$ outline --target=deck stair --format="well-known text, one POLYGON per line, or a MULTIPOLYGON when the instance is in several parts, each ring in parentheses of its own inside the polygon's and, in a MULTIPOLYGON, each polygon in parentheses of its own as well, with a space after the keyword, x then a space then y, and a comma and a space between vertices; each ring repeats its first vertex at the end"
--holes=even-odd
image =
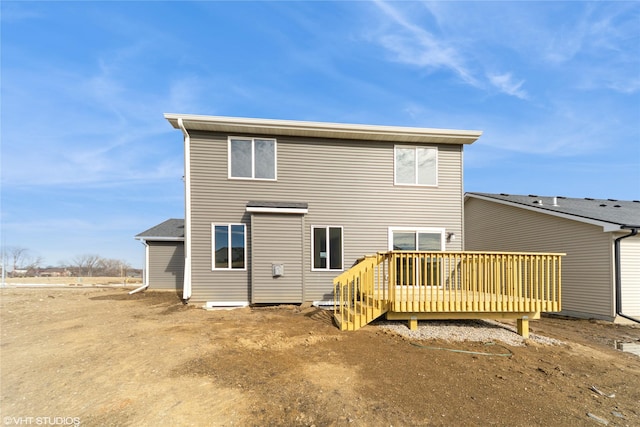
POLYGON ((355 331, 376 319, 388 311, 388 301, 386 297, 386 278, 388 274, 382 255, 365 256, 352 268, 334 279, 334 293, 335 297, 334 304, 334 316, 336 323, 341 330, 355 331))
POLYGON ((359 302, 353 307, 345 307, 344 312, 335 315, 336 322, 341 330, 346 330, 355 331, 370 323, 387 312, 388 310, 385 308, 377 306, 367 298, 369 302, 365 301, 359 302))

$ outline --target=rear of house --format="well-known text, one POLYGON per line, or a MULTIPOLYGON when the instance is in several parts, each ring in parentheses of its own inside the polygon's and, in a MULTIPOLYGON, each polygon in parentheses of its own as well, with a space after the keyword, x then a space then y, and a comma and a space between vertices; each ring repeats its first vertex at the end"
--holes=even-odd
POLYGON ((185 150, 184 299, 214 306, 233 306, 254 303, 298 303, 306 301, 328 302, 333 300, 333 279, 367 254, 395 249, 416 250, 462 250, 463 211, 462 163, 463 145, 473 143, 481 132, 414 128, 165 114, 167 120, 183 133, 185 150))
POLYGON ((624 316, 640 319, 640 236, 634 235, 640 223, 640 201, 601 200, 558 197, 523 196, 503 194, 467 193, 465 200, 465 233, 467 250, 523 251, 540 252, 562 252, 567 254, 562 264, 562 313, 571 316, 615 320, 624 320, 624 316))

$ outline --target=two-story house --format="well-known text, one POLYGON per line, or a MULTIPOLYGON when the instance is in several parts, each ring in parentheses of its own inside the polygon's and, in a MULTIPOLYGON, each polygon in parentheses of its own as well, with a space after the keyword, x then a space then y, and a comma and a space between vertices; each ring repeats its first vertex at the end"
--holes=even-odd
MULTIPOLYGON (((332 300, 333 278, 367 254, 394 249, 415 250, 462 250, 463 234, 463 146, 477 140, 481 132, 469 131, 186 115, 166 113, 165 118, 184 135, 185 166, 184 276, 183 299, 213 306, 244 305, 251 303, 294 303, 332 300)), ((165 241, 175 241, 177 234, 169 229, 165 241)), ((160 241, 164 236, 149 236, 150 241, 160 241)))
POLYGON ((408 319, 413 329, 421 318, 518 318, 521 332, 526 335, 528 319, 559 307, 559 261, 557 253, 540 263, 539 254, 493 254, 463 253, 463 147, 479 139, 481 131, 435 129, 171 114, 164 117, 183 134, 185 158, 185 221, 169 220, 136 236, 147 246, 146 286, 172 286, 182 278, 182 299, 212 307, 270 303, 335 303, 336 321, 342 329, 356 329, 386 312, 388 318, 408 319), (176 270, 176 259, 183 259, 185 264, 176 270))

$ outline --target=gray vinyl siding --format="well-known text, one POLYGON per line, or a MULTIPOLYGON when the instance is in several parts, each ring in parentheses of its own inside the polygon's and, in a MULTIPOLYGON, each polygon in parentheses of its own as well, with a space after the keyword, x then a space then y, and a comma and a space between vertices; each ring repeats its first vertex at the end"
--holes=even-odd
POLYGON ((624 239, 620 241, 621 263, 621 285, 622 307, 622 314, 640 319, 640 237, 637 236, 624 239))
POLYGON ((519 208, 469 197, 465 204, 465 250, 492 251, 545 252, 558 252, 567 254, 562 260, 562 308, 564 313, 584 317, 592 317, 612 320, 615 315, 613 285, 613 250, 611 233, 604 233, 601 227, 519 208))
MULTIPOLYGON (((308 214, 304 215, 303 248, 304 300, 328 300, 332 298, 332 279, 340 273, 333 271, 323 272, 311 271, 310 256, 310 240, 311 226, 318 225, 342 226, 344 239, 344 266, 348 268, 364 255, 387 250, 388 227, 438 227, 462 237, 462 146, 429 144, 425 146, 438 147, 438 187, 394 186, 394 144, 387 142, 368 142, 341 140, 277 138, 277 181, 235 180, 227 178, 227 134, 193 132, 191 136, 192 260, 192 301, 250 301, 250 270, 253 264, 249 255, 247 271, 211 272, 211 223, 245 223, 251 237, 250 214, 245 212, 246 203, 252 200, 302 202, 308 203, 308 214)), ((447 245, 447 250, 460 250, 462 239, 456 239, 447 245)), ((251 253, 250 237, 247 250, 251 253)))
POLYGON ((170 289, 175 290, 182 289, 183 285, 184 267, 184 242, 160 242, 148 241, 149 259, 149 266, 147 274, 147 278, 150 289, 170 289))
POLYGON ((252 220, 253 227, 252 242, 252 303, 303 303, 303 272, 302 268, 303 244, 302 240, 304 221, 302 215, 290 214, 268 214, 261 213, 253 215, 252 220), (282 264, 284 268, 284 275, 277 277, 273 277, 272 270, 272 264, 282 264))

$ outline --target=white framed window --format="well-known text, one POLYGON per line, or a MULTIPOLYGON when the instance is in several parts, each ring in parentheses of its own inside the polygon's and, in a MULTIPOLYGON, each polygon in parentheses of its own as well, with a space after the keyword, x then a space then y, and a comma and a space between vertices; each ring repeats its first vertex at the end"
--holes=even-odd
POLYGON ((389 250, 404 251, 444 251, 445 247, 445 228, 440 228, 390 227, 388 230, 388 238, 389 250))
MULTIPOLYGON (((395 268, 395 286, 441 286, 443 279, 440 261, 432 259, 410 255, 406 257, 400 257, 396 259, 395 268)), ((394 227, 389 229, 389 250, 400 251, 443 251, 445 246, 445 228, 428 228, 394 227)))
POLYGON ((229 137, 228 142, 228 178, 234 179, 277 180, 277 146, 276 139, 235 137, 229 137))
POLYGON ((311 226, 311 233, 312 259, 312 271, 335 270, 343 270, 343 228, 340 226, 311 226))
POLYGON ((246 270, 246 228, 245 224, 212 224, 212 270, 246 270))
POLYGON ((434 147, 404 146, 396 145, 394 148, 394 184, 399 185, 438 186, 438 149, 434 147))

